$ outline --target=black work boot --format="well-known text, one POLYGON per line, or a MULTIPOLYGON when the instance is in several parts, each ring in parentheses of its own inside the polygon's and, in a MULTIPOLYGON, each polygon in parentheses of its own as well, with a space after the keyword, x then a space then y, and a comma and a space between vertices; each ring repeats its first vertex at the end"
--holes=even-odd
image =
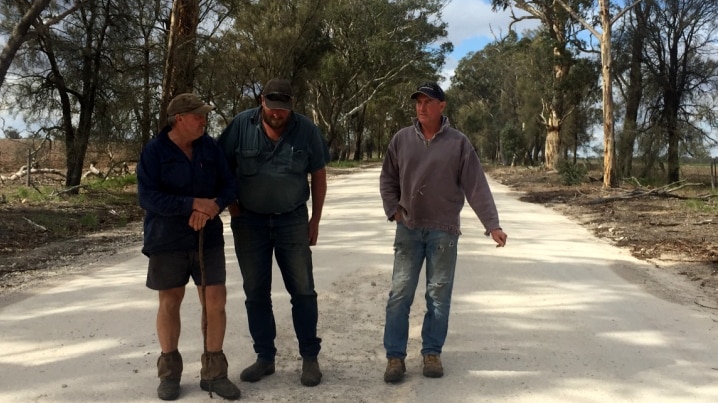
POLYGON ((178 351, 167 353, 161 353, 161 354, 157 361, 158 375, 160 379, 160 384, 157 389, 158 397, 163 400, 174 400, 178 398, 180 394, 180 381, 183 368, 183 363, 181 355, 178 351))
POLYGON ((215 352, 206 352, 202 354, 201 361, 202 365, 200 386, 202 390, 208 391, 210 394, 214 393, 228 400, 235 400, 240 398, 241 392, 238 387, 231 382, 228 378, 228 362, 222 350, 215 352))
POLYGON ((247 382, 255 382, 261 380, 265 376, 273 374, 275 371, 275 365, 274 361, 268 361, 260 359, 257 359, 257 361, 248 367, 243 370, 240 375, 240 380, 247 382))
POLYGON ((302 385, 312 387, 317 385, 321 382, 322 374, 318 362, 317 357, 303 357, 303 362, 301 380, 302 385))

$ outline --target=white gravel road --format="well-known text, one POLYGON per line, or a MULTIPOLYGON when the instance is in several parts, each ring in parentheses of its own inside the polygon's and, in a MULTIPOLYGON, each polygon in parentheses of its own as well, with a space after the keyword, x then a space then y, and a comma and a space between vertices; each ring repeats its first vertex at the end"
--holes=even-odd
MULTIPOLYGON (((401 385, 386 385, 382 379, 385 362, 382 340, 384 309, 392 267, 393 225, 385 220, 378 191, 378 168, 331 179, 317 247, 313 248, 320 315, 319 332, 324 341, 320 361, 324 374, 323 383, 313 389, 299 385, 300 363, 291 324, 289 301, 278 274, 275 278, 274 303, 279 327, 277 373, 253 384, 238 382, 246 402, 718 402, 718 326, 716 313, 668 292, 681 286, 653 282, 652 267, 592 236, 577 224, 543 206, 518 202, 516 193, 492 181, 503 227, 509 236, 507 248, 495 248, 469 209, 465 209, 449 335, 443 355, 445 377, 431 380, 421 376, 419 334, 424 307, 423 286, 419 287, 412 314, 407 377, 401 385)), ((0 303, 0 402, 156 402, 156 360, 159 349, 155 334, 156 294, 144 287, 146 259, 136 246, 89 267, 84 274, 65 277, 0 303)), ((254 360, 246 322, 240 276, 227 223, 228 290, 228 329, 225 344, 232 379, 239 381, 239 371, 254 360)), ((180 401, 215 402, 198 387, 202 336, 199 327, 200 307, 194 293, 187 293, 183 311, 183 333, 179 345, 186 364, 180 401)))

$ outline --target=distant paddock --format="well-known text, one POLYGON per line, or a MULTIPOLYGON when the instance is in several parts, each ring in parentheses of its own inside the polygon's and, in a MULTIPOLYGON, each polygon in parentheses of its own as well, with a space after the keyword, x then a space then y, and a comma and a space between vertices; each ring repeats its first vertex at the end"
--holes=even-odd
MULTIPOLYGON (((35 168, 45 168, 66 170, 65 151, 65 146, 63 142, 57 141, 50 141, 43 143, 27 139, 0 139, 0 174, 8 174, 16 172, 23 166, 27 165, 28 151, 36 152, 33 163, 35 168)), ((102 144, 90 144, 84 159, 83 171, 87 170, 92 162, 95 162, 95 167, 103 171, 109 168, 111 164, 127 162, 133 172, 138 158, 139 152, 135 143, 106 143, 102 144)))

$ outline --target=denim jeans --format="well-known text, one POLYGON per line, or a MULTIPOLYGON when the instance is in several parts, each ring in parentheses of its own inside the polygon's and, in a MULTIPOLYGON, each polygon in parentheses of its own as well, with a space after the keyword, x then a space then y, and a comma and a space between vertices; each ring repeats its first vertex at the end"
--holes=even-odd
POLYGON ((441 354, 448 330, 448 324, 457 254, 458 235, 426 228, 410 229, 401 223, 397 224, 394 246, 394 264, 391 289, 386 308, 386 320, 384 334, 384 344, 387 358, 406 358, 409 327, 409 315, 423 264, 426 260, 426 291, 425 296, 427 310, 424 317, 422 329, 422 355, 431 354, 441 354))
POLYGON ((275 340, 276 336, 276 326, 272 308, 271 292, 272 276, 272 254, 275 257, 286 288, 291 297, 293 324, 302 357, 315 357, 319 354, 321 340, 316 333, 318 317, 317 296, 314 287, 312 259, 308 234, 308 212, 305 204, 294 211, 282 214, 258 214, 243 210, 240 216, 232 218, 231 225, 234 237, 235 249, 243 279, 243 286, 246 298, 245 302, 250 333, 253 339, 255 352, 260 360, 273 361, 276 354, 275 340))

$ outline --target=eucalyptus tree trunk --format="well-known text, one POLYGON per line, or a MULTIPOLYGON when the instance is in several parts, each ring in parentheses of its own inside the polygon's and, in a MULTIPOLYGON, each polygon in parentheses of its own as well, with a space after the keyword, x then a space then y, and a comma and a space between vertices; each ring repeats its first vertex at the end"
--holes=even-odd
POLYGON ((613 108, 612 85, 611 29, 610 12, 609 8, 610 4, 610 0, 599 0, 600 6, 600 12, 603 30, 601 40, 601 53, 602 67, 603 89, 603 108, 604 150, 604 165, 603 188, 612 188, 618 186, 618 181, 616 176, 615 159, 615 149, 614 145, 615 141, 613 108))
POLYGON ((35 0, 19 22, 18 22, 2 51, 0 54, 0 86, 1 86, 13 60, 15 54, 23 43, 27 40, 29 30, 40 14, 48 5, 51 0, 35 0))
POLYGON ((643 91, 643 75, 642 68, 645 21, 642 8, 638 6, 633 10, 636 17, 636 28, 633 33, 631 41, 631 57, 628 87, 626 93, 626 109, 623 128, 619 141, 617 149, 618 153, 618 169, 619 175, 628 176, 633 176, 633 156, 638 127, 638 114, 641 103, 643 91))
POLYGON ((79 1, 76 0, 73 6, 56 16, 45 21, 42 25, 37 22, 40 15, 48 6, 51 0, 33 0, 23 15, 21 19, 15 26, 7 42, 0 53, 0 87, 4 83, 4 79, 8 71, 19 48, 34 34, 45 29, 49 26, 55 24, 74 11, 80 6, 79 1), (34 26, 35 30, 33 33, 30 28, 34 26))
POLYGON ((175 95, 193 90, 195 63, 197 53, 196 46, 197 29, 199 22, 199 0, 174 0, 171 14, 170 27, 164 73, 162 95, 162 100, 160 108, 159 125, 159 131, 166 125, 167 119, 166 113, 169 102, 175 95))

